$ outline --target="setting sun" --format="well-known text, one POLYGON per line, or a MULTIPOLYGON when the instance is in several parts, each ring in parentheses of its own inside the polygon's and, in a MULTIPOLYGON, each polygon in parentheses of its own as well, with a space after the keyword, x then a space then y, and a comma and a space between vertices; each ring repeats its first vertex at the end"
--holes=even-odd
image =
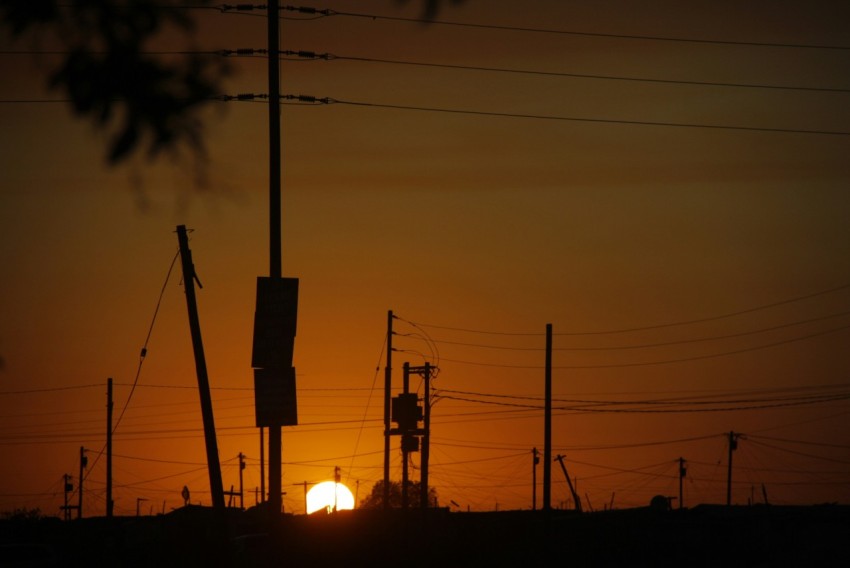
POLYGON ((329 511, 340 510, 349 510, 354 508, 354 498, 351 492, 345 485, 331 481, 327 481, 318 484, 309 490, 306 497, 308 514, 324 509, 329 511))

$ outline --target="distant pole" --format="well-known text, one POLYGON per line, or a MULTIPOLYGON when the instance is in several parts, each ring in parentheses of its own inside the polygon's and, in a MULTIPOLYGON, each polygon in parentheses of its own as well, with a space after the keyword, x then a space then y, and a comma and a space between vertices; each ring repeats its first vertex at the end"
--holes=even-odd
POLYGON ((544 396, 545 400, 544 419, 544 445, 543 482, 543 511, 551 511, 551 473, 552 451, 552 434, 551 430, 552 410, 552 324, 546 324, 546 331, 545 374, 545 381, 544 396))
POLYGON ((423 404, 424 408, 423 417, 423 441, 421 459, 420 500, 420 508, 428 508, 430 504, 428 499, 429 491, 428 487, 429 479, 429 455, 430 433, 430 388, 431 368, 430 363, 426 362, 424 366, 424 399, 423 404))
POLYGON ((87 459, 85 455, 85 448, 81 445, 80 450, 79 476, 78 491, 78 514, 77 518, 81 520, 83 513, 83 503, 84 469, 87 464, 87 459))
POLYGON ((265 502, 266 498, 265 489, 265 476, 266 472, 265 465, 265 456, 264 427, 260 427, 260 502, 265 502))
POLYGON ((239 486, 240 506, 240 510, 244 510, 244 496, 243 475, 243 471, 245 468, 244 456, 241 451, 238 456, 239 462, 239 486))
POLYGON ((732 478, 732 463, 733 451, 737 449, 737 435, 731 430, 728 435, 728 460, 727 483, 727 506, 731 506, 732 478))
POLYGON ((113 379, 108 377, 107 388, 107 429, 106 434, 107 438, 106 443, 106 514, 107 518, 113 518, 113 504, 112 491, 113 487, 112 470, 112 426, 113 404, 113 379))
MULTIPOLYGON (((409 452, 406 446, 405 441, 409 435, 406 429, 400 424, 400 430, 402 430, 401 438, 402 442, 402 474, 401 497, 401 505, 402 509, 407 509, 408 505, 408 492, 409 466, 408 462, 409 452)), ((409 392, 409 362, 403 363, 403 392, 406 396, 409 392)))
POLYGON ((536 477, 537 466, 540 462, 539 453, 535 446, 532 450, 533 459, 532 466, 532 510, 535 511, 536 509, 537 475, 536 477))
POLYGON ((71 518, 70 510, 71 508, 68 504, 68 494, 72 489, 71 478, 71 474, 64 474, 63 478, 64 484, 64 504, 63 508, 64 514, 64 520, 68 522, 71 518))
POLYGON ((387 316, 387 347, 385 372, 384 407, 384 458, 383 477, 384 481, 383 490, 383 509, 388 510, 390 506, 390 490, 389 483, 390 457, 391 403, 391 379, 392 357, 392 339, 393 333, 392 329, 393 317, 393 311, 389 310, 387 316))
POLYGON ((679 510, 683 509, 683 479, 686 475, 685 461, 681 456, 678 461, 679 461, 679 510))

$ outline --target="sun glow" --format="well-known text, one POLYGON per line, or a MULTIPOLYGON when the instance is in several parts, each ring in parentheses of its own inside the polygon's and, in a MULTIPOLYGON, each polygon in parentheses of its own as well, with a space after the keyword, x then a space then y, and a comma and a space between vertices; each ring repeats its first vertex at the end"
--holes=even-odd
POLYGON ((354 498, 352 493, 345 485, 331 481, 326 481, 316 485, 309 490, 306 496, 307 513, 309 514, 324 509, 328 511, 354 509, 354 498))

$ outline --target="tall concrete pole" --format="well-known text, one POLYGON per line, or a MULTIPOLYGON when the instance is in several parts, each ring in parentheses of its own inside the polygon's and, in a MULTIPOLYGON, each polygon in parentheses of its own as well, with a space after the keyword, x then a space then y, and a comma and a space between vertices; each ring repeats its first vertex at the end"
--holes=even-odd
MULTIPOLYGON (((269 127, 269 176, 270 278, 282 278, 281 225, 281 154, 280 109, 279 42, 279 0, 270 0, 267 5, 268 37, 269 127)), ((280 514, 282 507, 282 426, 272 424, 269 428, 268 477, 270 510, 274 519, 280 514)))

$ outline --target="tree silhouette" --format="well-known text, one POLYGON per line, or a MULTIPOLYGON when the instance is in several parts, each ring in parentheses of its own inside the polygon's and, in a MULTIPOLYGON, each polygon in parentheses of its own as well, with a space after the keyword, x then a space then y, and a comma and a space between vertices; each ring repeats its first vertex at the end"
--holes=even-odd
POLYGON ((151 158, 163 151, 177 152, 183 145, 199 156, 205 154, 200 111, 220 91, 219 84, 228 71, 220 58, 212 58, 202 53, 185 52, 166 57, 145 51, 151 41, 168 29, 175 28, 189 41, 195 26, 187 8, 169 0, 113 0, 62 2, 55 0, 8 0, 0 4, 0 16, 15 38, 29 37, 58 43, 64 55, 58 64, 49 70, 48 85, 68 98, 74 113, 91 120, 97 128, 108 131, 110 139, 107 157, 110 164, 117 164, 144 146, 151 158))
MULTIPOLYGON (((178 0, 4 0, 0 5, 0 23, 5 25, 16 40, 28 37, 58 42, 63 57, 55 67, 49 70, 48 85, 68 98, 74 113, 89 120, 109 134, 108 163, 115 166, 141 148, 146 148, 149 159, 165 152, 177 154, 185 147, 200 159, 206 155, 201 110, 221 93, 220 85, 230 69, 222 58, 210 57, 208 53, 187 50, 165 55, 145 51, 151 41, 175 27, 184 40, 191 42, 194 30, 193 8, 211 7, 211 0, 197 0, 191 7, 178 0)), ((423 3, 423 19, 434 19, 443 2, 459 3, 466 0, 417 0, 423 3)), ((400 4, 410 0, 395 0, 400 4)))
MULTIPOLYGON (((371 493, 360 502, 359 509, 377 509, 383 507, 383 496, 384 480, 379 480, 373 487, 371 493)), ((402 508, 402 486, 401 482, 390 481, 389 486, 390 508, 402 508)), ((412 508, 416 508, 420 507, 421 484, 417 481, 408 481, 408 507, 412 508)), ((436 488, 430 487, 428 493, 428 500, 432 507, 439 502, 436 488)))

